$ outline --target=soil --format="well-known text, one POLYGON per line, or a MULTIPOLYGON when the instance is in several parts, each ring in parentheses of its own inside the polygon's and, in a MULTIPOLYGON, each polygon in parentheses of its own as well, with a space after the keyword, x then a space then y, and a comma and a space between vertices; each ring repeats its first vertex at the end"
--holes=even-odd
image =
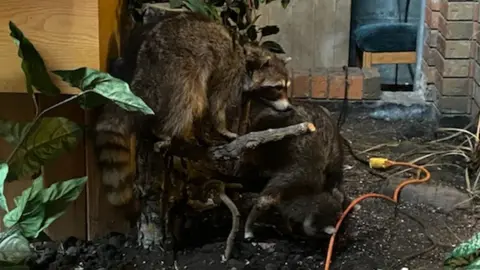
MULTIPOLYGON (((397 209, 390 203, 379 199, 367 199, 361 203, 361 209, 350 214, 345 223, 345 232, 337 237, 331 270, 342 270, 401 269, 405 267, 409 269, 442 269, 443 260, 446 254, 462 241, 467 239, 480 230, 474 209, 455 210, 447 213, 428 205, 401 203, 397 209), (427 249, 433 245, 429 238, 438 244, 432 249, 427 249), (404 211, 415 218, 407 217, 404 211), (417 256, 412 256, 418 253, 424 253, 417 256)), ((178 253, 177 263, 178 269, 212 270, 219 269, 283 269, 323 269, 328 239, 316 243, 279 235, 271 226, 256 226, 256 242, 247 242, 242 239, 242 230, 238 236, 232 259, 225 263, 221 259, 229 229, 227 216, 225 226, 220 222, 205 224, 203 228, 197 228, 188 236, 192 243, 185 249, 178 253)), ((89 242, 71 238, 61 243, 44 242, 34 244, 38 254, 28 262, 32 269, 164 269, 165 261, 160 250, 142 250, 136 247, 133 238, 119 233, 112 233, 102 238, 89 242)), ((404 153, 416 148, 426 141, 432 139, 435 126, 427 122, 402 120, 394 122, 373 119, 369 117, 367 110, 357 109, 352 110, 342 128, 343 135, 351 140, 356 151, 360 151, 382 143, 404 142, 397 147, 382 148, 368 154, 389 158, 394 160, 404 153)), ((349 155, 345 165, 346 190, 349 196, 356 197, 364 193, 377 192, 385 185, 385 181, 371 174, 368 168, 349 155)), ((432 176, 431 182, 452 186, 464 191, 464 181, 462 171, 456 168, 439 166, 431 168, 432 176)))

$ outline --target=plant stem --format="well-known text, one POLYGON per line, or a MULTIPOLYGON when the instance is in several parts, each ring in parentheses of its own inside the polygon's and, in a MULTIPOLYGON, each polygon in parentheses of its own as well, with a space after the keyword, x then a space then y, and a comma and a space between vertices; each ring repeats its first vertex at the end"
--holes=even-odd
POLYGON ((32 96, 32 98, 35 110, 35 115, 36 117, 39 113, 39 108, 35 93, 33 93, 32 96))
POLYGON ((9 164, 14 155, 15 154, 26 139, 30 133, 30 132, 35 125, 42 116, 46 113, 62 105, 70 102, 87 93, 93 92, 93 90, 87 90, 80 93, 62 101, 42 111, 41 113, 37 114, 33 120, 31 125, 27 128, 27 130, 22 136, 19 142, 11 153, 6 161, 7 164, 9 164))

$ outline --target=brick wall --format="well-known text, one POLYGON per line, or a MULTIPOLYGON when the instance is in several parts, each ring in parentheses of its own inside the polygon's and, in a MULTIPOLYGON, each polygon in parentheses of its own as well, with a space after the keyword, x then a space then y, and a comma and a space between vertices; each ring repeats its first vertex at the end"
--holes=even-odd
MULTIPOLYGON (((329 69, 323 69, 299 71, 300 70, 292 71, 293 79, 290 90, 290 96, 296 98, 307 98, 329 100, 343 99, 345 91, 345 73, 342 68, 331 68, 329 69)), ((351 100, 360 100, 379 99, 381 94, 380 83, 381 83, 379 71, 375 68, 362 69, 354 67, 350 67, 348 71, 349 77, 349 83, 348 98, 351 100)))
MULTIPOLYGON (((425 12, 425 31, 424 52, 422 64, 423 70, 427 78, 427 100, 435 103, 440 112, 444 115, 474 115, 479 111, 480 102, 480 4, 476 0, 427 0, 427 6, 425 12)), ((290 92, 292 97, 301 98, 324 99, 342 99, 344 95, 344 73, 342 69, 336 68, 293 72, 294 78, 290 92)), ((365 69, 349 68, 350 79, 349 99, 354 100, 369 100, 379 99, 381 94, 380 85, 380 76, 377 69, 373 68, 365 69)))
POLYGON ((478 3, 474 1, 442 0, 427 0, 427 6, 425 12, 426 39, 424 45, 423 69, 427 77, 428 88, 431 94, 430 99, 436 103, 438 108, 442 114, 450 115, 461 114, 472 114, 479 109, 474 97, 476 81, 480 82, 480 66, 477 61, 478 44, 474 34, 478 25, 478 3), (478 81, 474 78, 478 72, 478 81))

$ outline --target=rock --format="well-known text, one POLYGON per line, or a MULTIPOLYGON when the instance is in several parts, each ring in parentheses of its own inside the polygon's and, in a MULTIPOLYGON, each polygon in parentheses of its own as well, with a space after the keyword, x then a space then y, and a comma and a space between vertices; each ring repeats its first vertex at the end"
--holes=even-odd
MULTIPOLYGON (((471 201, 468 194, 464 193, 453 187, 436 184, 411 184, 402 188, 400 195, 400 201, 418 204, 426 204, 440 209, 446 212, 449 212, 455 209, 465 209, 471 206, 471 201)), ((394 190, 404 179, 391 179, 382 189, 380 192, 388 196, 393 196, 394 190)))
POLYGON ((278 268, 275 264, 271 263, 267 263, 269 264, 265 265, 265 270, 277 270, 278 268))

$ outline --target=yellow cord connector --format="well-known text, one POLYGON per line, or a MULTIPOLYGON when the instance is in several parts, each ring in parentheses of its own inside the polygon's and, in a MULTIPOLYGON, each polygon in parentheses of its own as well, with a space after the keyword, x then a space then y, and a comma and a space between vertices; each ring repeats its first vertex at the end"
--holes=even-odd
POLYGON ((384 169, 389 167, 393 164, 389 160, 385 158, 380 158, 376 157, 374 158, 370 158, 369 160, 369 164, 370 168, 380 169, 384 169))

